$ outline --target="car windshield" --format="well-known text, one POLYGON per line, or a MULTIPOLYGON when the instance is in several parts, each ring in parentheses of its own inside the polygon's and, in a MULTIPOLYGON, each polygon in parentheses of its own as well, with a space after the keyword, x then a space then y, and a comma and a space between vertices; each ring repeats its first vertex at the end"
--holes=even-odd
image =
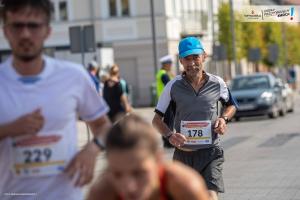
POLYGON ((241 90, 258 89, 269 89, 270 87, 269 81, 267 76, 250 76, 248 77, 240 77, 233 80, 232 86, 232 90, 241 90))

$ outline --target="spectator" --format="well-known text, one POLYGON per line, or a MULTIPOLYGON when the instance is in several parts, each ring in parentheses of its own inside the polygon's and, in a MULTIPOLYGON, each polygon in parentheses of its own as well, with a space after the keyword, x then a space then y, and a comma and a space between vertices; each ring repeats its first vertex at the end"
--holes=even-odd
POLYGON ((89 74, 93 81, 95 85, 96 89, 99 94, 100 90, 100 82, 98 76, 98 74, 100 69, 97 62, 93 60, 94 61, 92 61, 88 64, 88 68, 87 69, 89 73, 89 74))
MULTIPOLYGON (((174 75, 172 75, 171 70, 173 61, 171 55, 167 55, 160 58, 161 68, 157 73, 156 76, 156 82, 157 96, 157 100, 159 99, 161 95, 164 88, 169 81, 174 78, 174 75)), ((174 122, 174 109, 171 107, 175 107, 171 104, 170 104, 163 118, 163 122, 172 130, 173 130, 174 122)), ((172 144, 170 144, 168 140, 163 137, 162 138, 164 147, 168 147, 169 148, 173 147, 172 144)))
POLYGON ((119 68, 117 65, 113 65, 110 69, 109 74, 110 76, 108 80, 104 83, 103 96, 110 108, 110 110, 108 114, 109 118, 114 122, 117 120, 116 117, 123 114, 130 112, 132 108, 131 107, 128 101, 128 99, 125 93, 125 91, 123 91, 122 86, 120 82, 120 77, 119 68))

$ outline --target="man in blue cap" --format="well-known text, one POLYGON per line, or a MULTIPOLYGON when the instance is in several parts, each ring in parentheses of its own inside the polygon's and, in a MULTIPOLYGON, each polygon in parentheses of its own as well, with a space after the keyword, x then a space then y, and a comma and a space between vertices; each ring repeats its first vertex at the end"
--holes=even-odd
POLYGON ((176 77, 167 84, 155 109, 155 115, 153 119, 153 124, 163 136, 169 140, 175 147, 173 159, 182 162, 198 171, 204 178, 210 193, 211 199, 218 200, 218 192, 224 192, 224 187, 222 175, 222 166, 224 161, 223 150, 219 145, 219 135, 224 135, 229 121, 234 115, 236 110, 236 106, 223 79, 217 76, 204 72, 203 65, 206 55, 202 44, 199 39, 192 37, 188 37, 181 40, 179 44, 179 54, 180 62, 183 66, 184 70, 182 74, 176 77), (162 120, 169 105, 175 105, 175 132, 167 127, 162 120), (217 104, 220 101, 225 108, 219 116, 217 104))

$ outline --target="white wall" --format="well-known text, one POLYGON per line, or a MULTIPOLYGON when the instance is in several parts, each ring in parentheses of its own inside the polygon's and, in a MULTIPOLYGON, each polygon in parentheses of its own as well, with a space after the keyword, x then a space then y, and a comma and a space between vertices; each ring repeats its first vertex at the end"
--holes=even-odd
MULTIPOLYGON (((85 55, 85 64, 92 60, 95 55, 100 59, 100 64, 105 65, 108 63, 113 62, 112 55, 114 56, 116 63, 120 65, 121 71, 121 75, 133 85, 134 93, 134 101, 135 105, 149 105, 151 101, 150 90, 151 83, 155 81, 154 77, 154 66, 152 44, 152 36, 150 12, 150 0, 130 0, 130 10, 131 16, 127 17, 109 17, 108 0, 94 0, 94 8, 95 20, 90 20, 90 0, 69 0, 71 8, 71 20, 68 22, 52 22, 53 32, 45 46, 69 46, 69 26, 88 25, 95 22, 95 29, 96 41, 103 44, 112 43, 113 47, 113 51, 101 51, 98 49, 96 53, 90 53, 85 55)), ((203 41, 205 47, 209 54, 212 45, 210 27, 208 27, 208 31, 202 31, 199 22, 190 20, 186 21, 182 18, 181 9, 188 9, 188 1, 196 3, 191 9, 199 9, 203 8, 202 2, 205 1, 206 5, 210 0, 154 0, 155 10, 157 45, 158 58, 167 54, 171 54, 175 57, 177 53, 177 46, 181 36, 184 26, 191 33, 197 33, 201 31, 205 34, 203 41)), ((55 56, 59 58, 66 59, 81 63, 82 61, 80 54, 72 54, 67 50, 55 52, 55 56)), ((8 49, 8 45, 0 30, 0 49, 8 49)), ((211 19, 209 14, 208 19, 211 19)), ((216 0, 214 2, 216 7, 216 0)))

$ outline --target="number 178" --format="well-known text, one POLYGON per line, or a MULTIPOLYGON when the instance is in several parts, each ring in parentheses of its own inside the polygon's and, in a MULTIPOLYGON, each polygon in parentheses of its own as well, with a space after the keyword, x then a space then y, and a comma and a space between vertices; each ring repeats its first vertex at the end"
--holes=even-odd
POLYGON ((202 137, 203 135, 202 130, 188 130, 189 137, 202 137))

